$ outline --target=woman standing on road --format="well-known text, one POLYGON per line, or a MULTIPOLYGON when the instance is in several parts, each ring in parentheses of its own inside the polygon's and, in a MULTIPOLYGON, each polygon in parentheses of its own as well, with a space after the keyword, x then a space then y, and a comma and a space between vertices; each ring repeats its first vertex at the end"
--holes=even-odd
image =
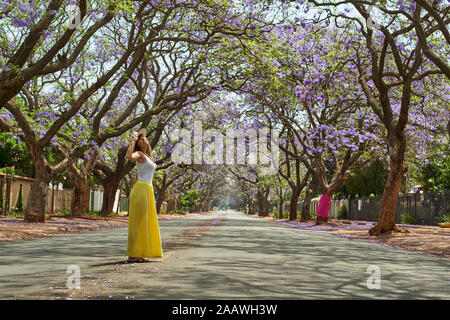
POLYGON ((138 180, 134 185, 130 193, 129 217, 128 232, 128 246, 127 250, 128 262, 147 262, 149 257, 156 258, 162 258, 163 256, 154 192, 152 181, 154 172, 156 168, 156 162, 152 155, 152 150, 146 137, 146 129, 141 129, 138 133, 134 132, 131 137, 129 147, 126 154, 126 158, 136 163, 138 171, 138 180))

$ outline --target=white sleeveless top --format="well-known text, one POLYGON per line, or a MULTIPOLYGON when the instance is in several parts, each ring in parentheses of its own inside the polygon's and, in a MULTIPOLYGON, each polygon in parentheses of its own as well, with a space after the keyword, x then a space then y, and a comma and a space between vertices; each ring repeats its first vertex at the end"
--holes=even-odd
POLYGON ((156 167, 156 163, 150 160, 148 156, 144 154, 147 160, 143 163, 136 162, 138 171, 138 179, 150 182, 152 182, 154 171, 155 173, 156 167))

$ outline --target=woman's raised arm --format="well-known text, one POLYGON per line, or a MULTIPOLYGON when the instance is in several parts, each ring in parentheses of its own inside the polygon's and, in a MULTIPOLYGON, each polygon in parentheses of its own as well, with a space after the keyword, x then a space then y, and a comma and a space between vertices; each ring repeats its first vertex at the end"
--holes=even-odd
POLYGON ((125 156, 128 160, 135 162, 136 161, 141 157, 139 153, 138 152, 134 152, 134 148, 137 140, 138 134, 135 132, 133 132, 130 139, 130 144, 125 156))

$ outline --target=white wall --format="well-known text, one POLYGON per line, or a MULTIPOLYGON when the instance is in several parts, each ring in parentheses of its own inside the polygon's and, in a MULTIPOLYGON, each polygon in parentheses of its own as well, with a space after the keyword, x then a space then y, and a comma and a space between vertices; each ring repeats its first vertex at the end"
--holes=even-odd
MULTIPOLYGON (((101 210, 103 202, 103 190, 99 189, 93 189, 95 190, 91 190, 89 206, 91 211, 92 210, 97 211, 101 210), (92 204, 92 196, 93 198, 93 207, 92 204)), ((114 214, 117 210, 117 207, 119 203, 119 200, 120 192, 118 189, 116 192, 115 199, 113 207, 113 210, 114 214)))

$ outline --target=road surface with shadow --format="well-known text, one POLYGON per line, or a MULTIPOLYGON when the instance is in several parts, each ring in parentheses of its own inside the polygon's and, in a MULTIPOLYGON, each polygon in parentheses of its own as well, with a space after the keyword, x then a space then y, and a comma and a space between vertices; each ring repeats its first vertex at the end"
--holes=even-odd
POLYGON ((123 255, 126 244, 126 228, 0 245, 0 276, 0 298, 8 299, 194 299, 450 299, 450 263, 447 258, 339 237, 324 233, 307 230, 301 230, 275 222, 244 215, 234 211, 220 211, 210 214, 160 222, 163 241, 166 246, 163 260, 139 264, 125 264, 123 255), (66 273, 67 266, 74 264, 81 268, 81 289, 70 289, 65 286, 70 274, 66 273), (377 274, 380 281, 376 282, 377 274))

